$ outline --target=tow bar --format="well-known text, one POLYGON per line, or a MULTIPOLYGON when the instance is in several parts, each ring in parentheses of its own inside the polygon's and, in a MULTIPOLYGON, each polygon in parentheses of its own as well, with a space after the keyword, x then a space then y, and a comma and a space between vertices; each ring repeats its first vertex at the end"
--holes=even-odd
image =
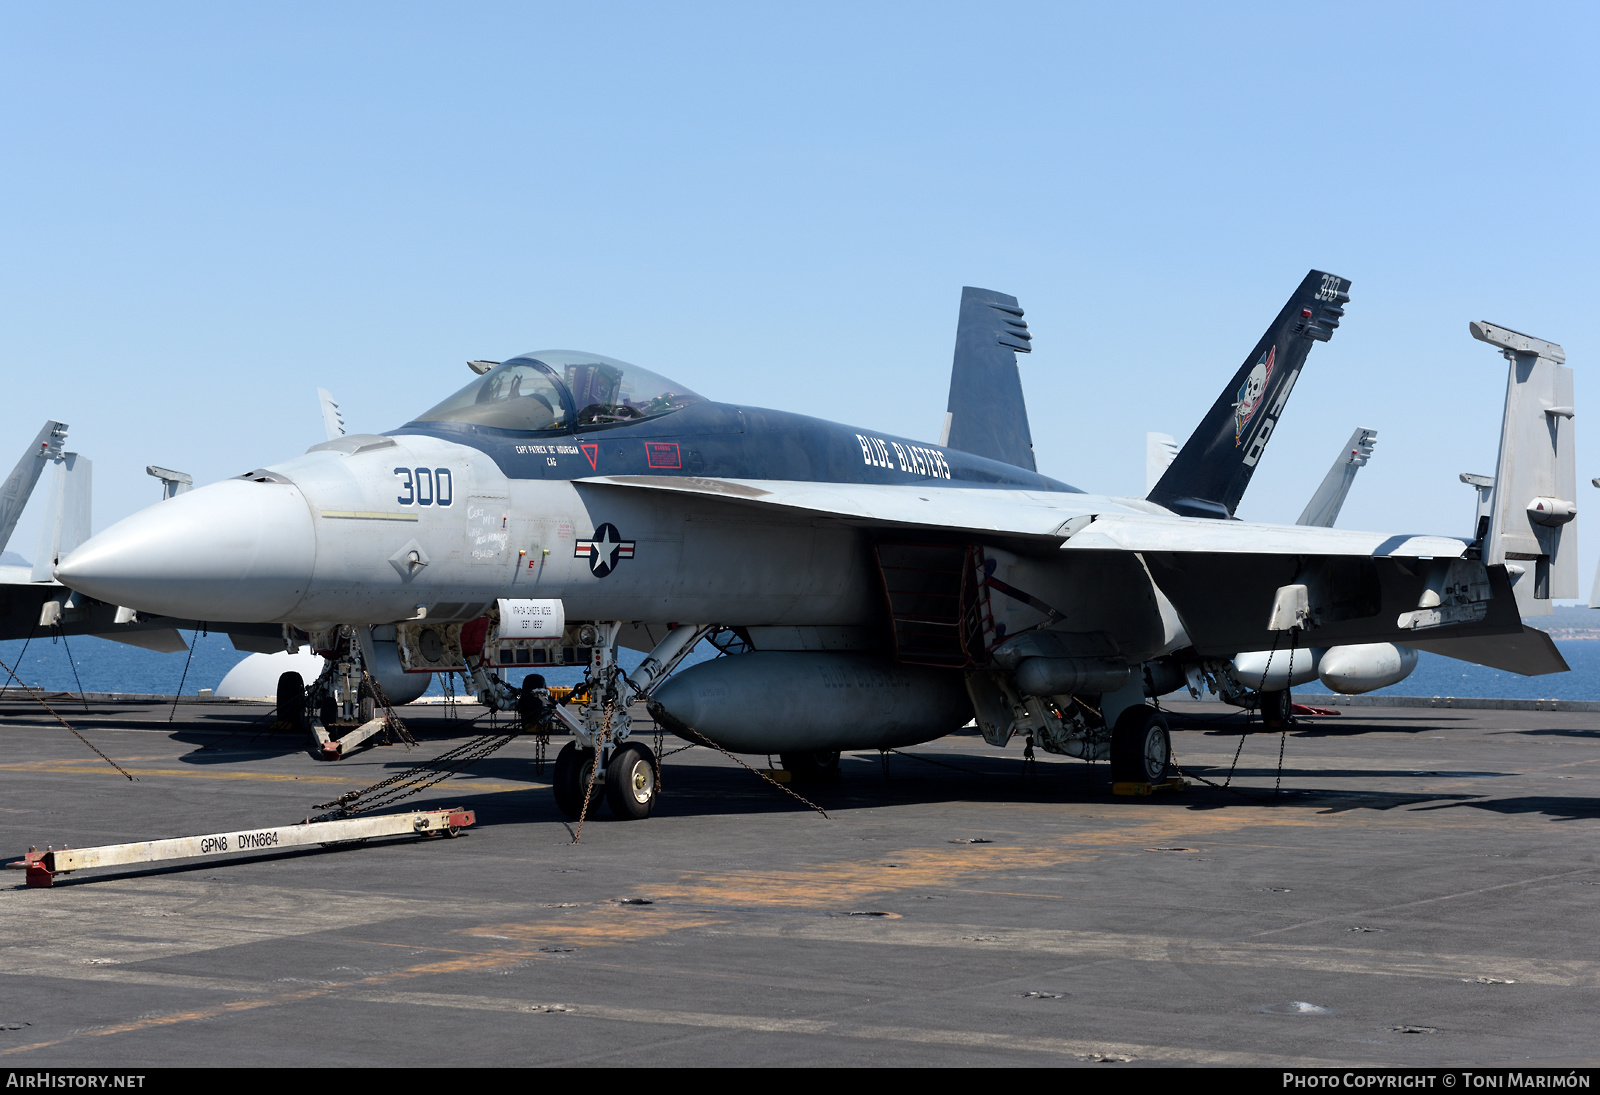
POLYGON ((388 728, 388 717, 379 715, 337 739, 332 738, 320 720, 312 720, 311 727, 315 756, 321 760, 338 760, 354 751, 358 747, 388 728))
POLYGON ((333 844, 379 837, 413 835, 454 837, 460 829, 475 824, 475 812, 460 807, 359 818, 301 823, 274 828, 255 829, 79 849, 29 850, 22 859, 5 863, 5 868, 25 870, 27 887, 43 888, 52 886, 55 875, 82 869, 222 855, 318 844, 333 844))

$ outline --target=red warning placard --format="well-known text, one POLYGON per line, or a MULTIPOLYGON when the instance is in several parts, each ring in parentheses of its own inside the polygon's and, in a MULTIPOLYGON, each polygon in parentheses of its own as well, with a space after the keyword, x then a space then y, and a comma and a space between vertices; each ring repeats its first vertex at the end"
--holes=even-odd
POLYGON ((681 463, 678 442, 644 442, 648 467, 662 469, 681 469, 681 463))

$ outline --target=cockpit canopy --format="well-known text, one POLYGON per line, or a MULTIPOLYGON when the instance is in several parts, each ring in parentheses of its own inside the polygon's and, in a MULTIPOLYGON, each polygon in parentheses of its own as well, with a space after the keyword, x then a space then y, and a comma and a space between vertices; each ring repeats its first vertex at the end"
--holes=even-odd
POLYGON ((460 422, 514 430, 563 431, 643 420, 705 401, 703 397, 653 372, 612 358, 577 351, 553 350, 530 352, 503 362, 415 419, 419 422, 460 422))

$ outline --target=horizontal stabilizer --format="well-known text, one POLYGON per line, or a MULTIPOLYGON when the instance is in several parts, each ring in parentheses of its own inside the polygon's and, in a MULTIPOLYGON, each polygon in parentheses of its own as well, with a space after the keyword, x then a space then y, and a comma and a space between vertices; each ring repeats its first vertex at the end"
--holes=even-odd
POLYGON ((1032 471, 1036 469, 1027 414, 1015 353, 1031 351, 1031 337, 1016 298, 988 290, 965 286, 962 295, 942 446, 1000 461, 1032 471))
POLYGON ((1418 641, 1407 641, 1418 649, 1464 661, 1527 676, 1533 676, 1568 671, 1570 667, 1549 635, 1525 624, 1521 634, 1418 641))
POLYGON ((235 649, 251 653, 276 654, 285 650, 285 642, 280 634, 254 634, 235 632, 229 632, 227 636, 235 649))
POLYGON ((119 630, 97 633, 97 637, 160 653, 174 653, 188 650, 188 645, 175 627, 143 630, 119 630))
POLYGON ((1225 519, 1232 517, 1289 397, 1313 343, 1330 339, 1348 301, 1350 281, 1314 269, 1303 280, 1148 496, 1148 500, 1182 515, 1225 519))

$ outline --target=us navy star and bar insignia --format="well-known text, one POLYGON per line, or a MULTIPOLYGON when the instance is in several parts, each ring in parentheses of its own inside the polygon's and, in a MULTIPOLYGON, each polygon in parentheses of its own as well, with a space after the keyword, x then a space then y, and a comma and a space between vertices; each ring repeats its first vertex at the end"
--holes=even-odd
POLYGON ((636 541, 622 539, 616 526, 608 522, 598 525, 592 539, 575 539, 574 558, 589 558, 591 572, 598 577, 605 577, 614 569, 620 560, 634 558, 636 541))

